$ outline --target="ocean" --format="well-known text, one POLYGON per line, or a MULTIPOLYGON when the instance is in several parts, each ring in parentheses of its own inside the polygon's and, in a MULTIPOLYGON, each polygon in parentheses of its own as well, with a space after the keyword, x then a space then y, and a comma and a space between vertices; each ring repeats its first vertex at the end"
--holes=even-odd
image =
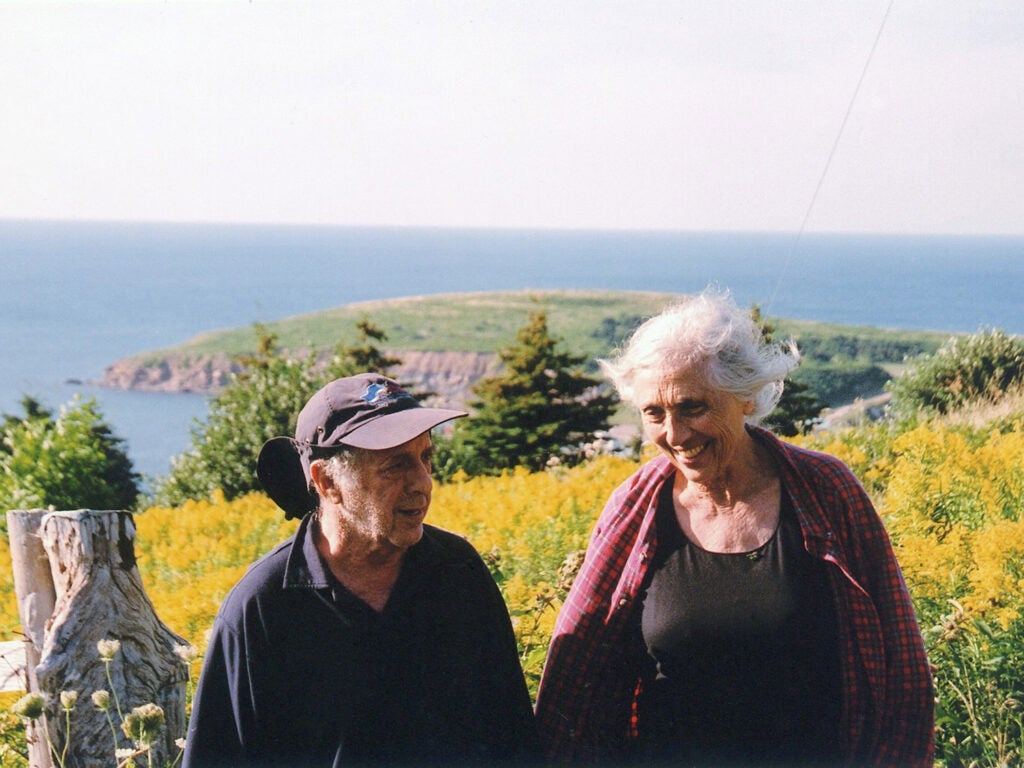
POLYGON ((151 478, 168 473, 171 458, 188 448, 190 428, 206 414, 207 399, 195 394, 160 394, 112 391, 84 383, 101 379, 105 366, 127 355, 173 346, 207 330, 250 325, 366 300, 452 292, 527 289, 607 289, 690 293, 714 283, 730 290, 741 304, 758 304, 770 316, 896 328, 970 333, 989 327, 1024 335, 1024 237, 891 236, 808 234, 453 229, 0 221, 0 413, 20 413, 20 398, 29 394, 55 410, 78 394, 96 399, 115 433, 124 439, 136 470, 151 478))

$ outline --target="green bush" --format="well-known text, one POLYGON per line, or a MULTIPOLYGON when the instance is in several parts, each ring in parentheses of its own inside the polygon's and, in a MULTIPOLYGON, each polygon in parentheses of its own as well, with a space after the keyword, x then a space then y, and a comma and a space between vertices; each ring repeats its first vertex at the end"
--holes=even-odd
POLYGON ((206 419, 193 425, 191 449, 174 459, 171 473, 156 482, 155 502, 165 506, 177 506, 190 499, 208 499, 219 488, 229 501, 261 487, 255 473, 257 456, 264 442, 274 436, 294 434, 295 418, 306 401, 322 384, 313 371, 312 358, 290 358, 274 353, 267 355, 241 375, 213 401, 206 419))
POLYGON ((919 358, 904 374, 890 383, 889 388, 893 395, 895 412, 902 415, 911 415, 920 410, 941 414, 946 414, 972 403, 985 400, 995 400, 1024 382, 1024 340, 1010 336, 999 330, 991 330, 968 336, 953 338, 934 354, 919 358))
POLYGON ((75 398, 55 415, 30 397, 23 400, 24 416, 5 414, 0 449, 0 507, 5 510, 53 507, 60 510, 91 509, 133 509, 139 495, 138 477, 123 447, 123 440, 113 434, 94 400, 75 398))
POLYGON ((853 402, 859 399, 883 393, 891 377, 884 369, 871 363, 857 363, 853 362, 825 365, 811 361, 803 360, 792 376, 792 380, 804 386, 829 407, 836 407, 853 402))
POLYGON ((212 403, 206 419, 193 425, 190 449, 174 459, 171 473, 156 482, 154 502, 166 506, 177 506, 188 500, 207 500, 218 489, 228 501, 261 488, 255 472, 257 458, 262 445, 271 437, 293 435, 299 411, 316 391, 333 379, 368 371, 384 373, 402 361, 382 353, 376 344, 387 339, 386 333, 364 318, 356 324, 361 339, 354 345, 339 344, 332 358, 322 365, 315 349, 302 356, 291 356, 278 349, 277 336, 260 323, 253 327, 258 340, 256 354, 238 358, 245 368, 212 403))

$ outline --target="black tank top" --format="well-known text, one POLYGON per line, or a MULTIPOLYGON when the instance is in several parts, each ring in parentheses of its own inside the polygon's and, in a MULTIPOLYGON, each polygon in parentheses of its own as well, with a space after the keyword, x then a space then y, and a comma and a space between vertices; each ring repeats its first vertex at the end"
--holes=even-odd
POLYGON ((702 549, 685 538, 675 517, 669 480, 660 500, 657 516, 658 544, 641 613, 641 630, 650 657, 638 706, 641 753, 645 759, 704 765, 740 764, 819 765, 835 760, 841 701, 838 639, 834 603, 825 564, 812 558, 804 549, 801 531, 787 493, 782 493, 779 526, 770 541, 749 553, 714 553, 702 549))

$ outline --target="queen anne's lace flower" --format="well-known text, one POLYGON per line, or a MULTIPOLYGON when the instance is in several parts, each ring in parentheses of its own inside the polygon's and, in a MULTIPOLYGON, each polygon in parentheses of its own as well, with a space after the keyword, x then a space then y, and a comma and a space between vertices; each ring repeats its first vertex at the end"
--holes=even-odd
POLYGON ((62 708, 66 711, 73 711, 77 703, 78 693, 76 690, 62 690, 60 693, 60 700, 62 708))
POLYGON ((20 698, 11 706, 10 711, 17 716, 27 719, 36 719, 41 717, 45 709, 45 701, 42 695, 35 693, 29 693, 20 698))
POLYGON ((149 747, 157 738, 165 720, 164 711, 157 705, 150 702, 133 709, 124 719, 122 729, 126 736, 142 747, 149 747))
POLYGON ((110 695, 108 691, 100 689, 93 692, 91 696, 92 703, 100 710, 105 711, 109 710, 110 699, 110 695))
POLYGON ((119 640, 113 639, 98 640, 97 647, 100 657, 105 661, 111 660, 120 650, 121 645, 119 640))

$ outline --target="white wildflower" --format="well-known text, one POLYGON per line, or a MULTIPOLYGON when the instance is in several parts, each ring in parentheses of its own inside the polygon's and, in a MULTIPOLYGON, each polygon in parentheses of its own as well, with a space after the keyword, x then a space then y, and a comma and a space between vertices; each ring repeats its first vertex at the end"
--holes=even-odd
POLYGON ((100 657, 105 661, 111 660, 120 650, 121 645, 119 640, 113 639, 98 640, 97 647, 100 657))

